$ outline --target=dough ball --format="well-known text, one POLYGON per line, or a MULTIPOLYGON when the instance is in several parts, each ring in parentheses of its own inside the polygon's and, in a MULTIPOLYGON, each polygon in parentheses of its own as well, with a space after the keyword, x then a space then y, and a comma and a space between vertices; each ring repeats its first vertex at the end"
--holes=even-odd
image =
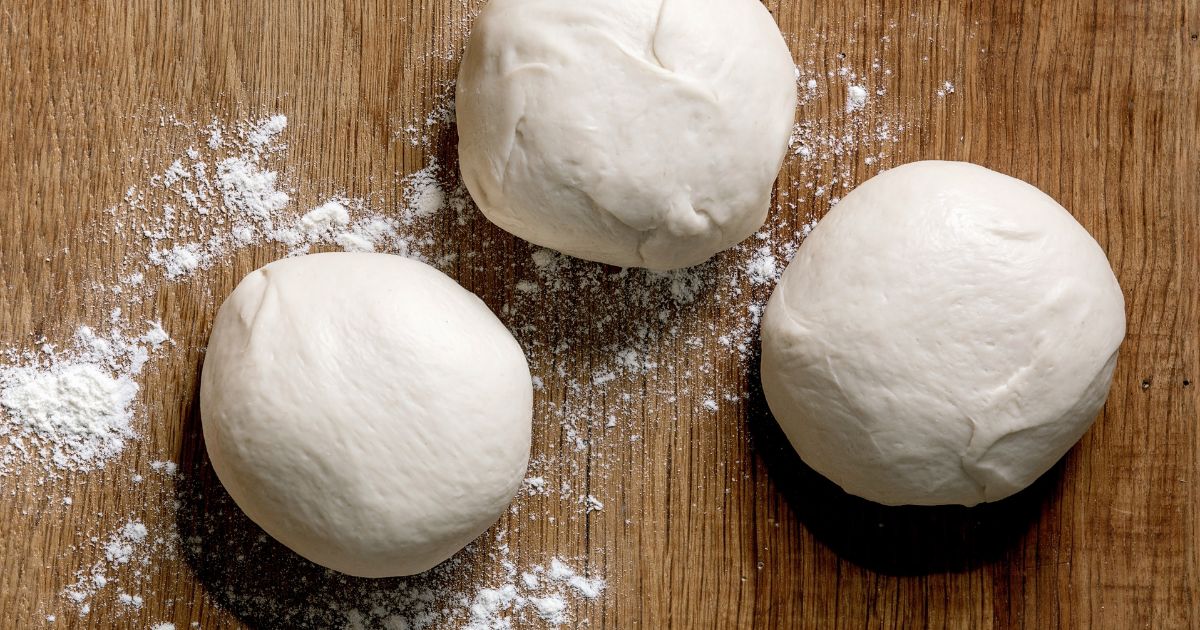
POLYGON ((1068 212, 1047 195, 1022 181, 968 163, 927 161, 903 165, 871 179, 844 197, 806 238, 771 297, 763 320, 762 381, 769 406, 802 460, 850 493, 884 504, 974 504, 1002 499, 1028 486, 1064 455, 1089 427, 1105 400, 1125 327, 1123 296, 1102 249, 1068 212))
POLYGON ((212 465, 231 496, 250 518, 286 546, 316 563, 356 576, 381 577, 419 573, 445 560, 486 530, 503 513, 524 478, 530 449, 532 388, 527 362, 517 342, 483 302, 438 271, 420 262, 384 254, 326 253, 276 261, 246 276, 222 306, 215 321, 203 368, 201 394, 203 433, 212 465))
POLYGON ((586 259, 622 266, 667 270, 698 264, 752 234, 762 225, 792 129, 796 100, 796 71, 788 49, 770 13, 756 0, 597 0, 577 3, 558 0, 491 0, 477 19, 459 72, 456 106, 462 179, 484 214, 499 227, 534 243, 586 259))

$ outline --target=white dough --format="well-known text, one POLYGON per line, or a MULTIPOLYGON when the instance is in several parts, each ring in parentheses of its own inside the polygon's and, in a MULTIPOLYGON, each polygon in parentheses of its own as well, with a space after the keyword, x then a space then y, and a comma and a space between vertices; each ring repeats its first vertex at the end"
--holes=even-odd
POLYGON ((796 108, 796 71, 787 47, 770 13, 757 0, 491 0, 477 19, 458 75, 456 104, 460 160, 464 183, 485 215, 502 228, 529 241, 579 257, 620 266, 666 270, 698 264, 752 234, 765 220, 772 188, 787 147, 796 108))
POLYGON ((245 513, 276 539, 312 561, 351 575, 375 577, 415 574, 446 560, 497 520, 522 482, 529 456, 532 404, 531 378, 522 349, 484 303, 443 274, 420 262, 384 254, 326 253, 276 261, 246 276, 222 306, 214 325, 203 368, 201 394, 203 433, 213 466, 226 489, 245 513))
POLYGON ((1028 486, 1048 469, 1083 435, 1104 403, 1125 329, 1124 298, 1102 249, 1068 212, 1047 195, 1019 180, 968 163, 927 161, 903 165, 867 181, 842 199, 808 236, 771 297, 763 322, 762 381, 769 406, 803 461, 850 493, 884 504, 974 504, 1002 499, 1028 486))

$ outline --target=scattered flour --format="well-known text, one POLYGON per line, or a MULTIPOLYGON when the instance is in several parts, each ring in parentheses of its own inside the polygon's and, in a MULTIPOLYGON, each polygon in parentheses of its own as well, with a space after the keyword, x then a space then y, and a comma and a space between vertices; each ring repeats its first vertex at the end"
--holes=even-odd
POLYGON ((549 571, 538 565, 518 575, 511 567, 507 572, 504 583, 498 586, 480 589, 470 601, 470 622, 464 627, 468 630, 494 630, 512 628, 514 621, 521 621, 523 613, 530 609, 542 620, 553 627, 568 623, 572 620, 569 609, 570 593, 588 600, 599 598, 606 586, 602 579, 589 579, 581 575, 558 558, 551 558, 549 571))
POLYGON ((543 620, 554 625, 565 623, 566 619, 565 612, 566 608, 566 604, 561 596, 552 595, 544 597, 535 597, 530 599, 537 611, 539 617, 543 620))
POLYGON ((64 598, 76 606, 81 616, 88 614, 96 598, 105 593, 113 592, 115 602, 129 608, 140 609, 145 602, 144 596, 128 591, 144 588, 151 576, 148 571, 153 565, 155 558, 173 554, 172 550, 177 543, 171 534, 164 536, 153 536, 143 521, 132 519, 104 538, 93 537, 86 542, 95 546, 99 559, 89 568, 75 572, 75 582, 63 590, 64 598))
POLYGON ((127 564, 133 555, 133 545, 142 543, 146 538, 147 530, 144 524, 140 522, 128 522, 105 546, 105 556, 107 561, 114 565, 127 564))
MULTIPOLYGON (((107 289, 132 303, 152 298, 160 285, 183 281, 226 260, 238 249, 275 243, 287 246, 289 255, 303 254, 318 244, 353 251, 386 251, 424 258, 439 242, 432 225, 448 209, 459 223, 477 219, 462 186, 442 187, 443 174, 435 161, 402 179, 403 202, 396 211, 374 211, 365 200, 335 196, 300 212, 271 161, 280 154, 276 142, 286 134, 286 117, 274 115, 256 123, 225 124, 214 120, 203 129, 194 146, 175 159, 152 180, 129 188, 123 200, 109 212, 117 218, 116 235, 143 239, 147 246, 142 257, 133 254, 121 264, 119 283, 107 289)), ((435 628, 465 624, 478 628, 503 628, 540 618, 550 625, 573 623, 573 601, 599 597, 604 581, 574 573, 563 579, 538 576, 541 568, 519 571, 500 545, 500 576, 481 577, 468 593, 458 590, 460 562, 472 557, 469 549, 421 580, 357 583, 348 591, 337 576, 326 590, 294 600, 294 591, 274 580, 257 591, 245 585, 240 563, 227 564, 232 572, 217 581, 228 585, 224 605, 244 613, 253 608, 264 623, 294 627, 435 628), (231 593, 246 591, 245 600, 231 593)), ((109 415, 86 415, 90 427, 111 417, 114 436, 107 443, 90 434, 86 445, 57 458, 57 465, 80 471, 87 467, 79 459, 98 452, 98 465, 114 457, 136 434, 133 429, 138 374, 154 352, 172 342, 159 322, 152 322, 138 334, 126 334, 128 326, 116 310, 110 318, 113 334, 100 335, 84 325, 76 335, 77 350, 62 354, 49 347, 41 364, 27 361, 4 368, 15 409, 32 410, 22 387, 26 372, 44 380, 82 367, 91 378, 122 393, 109 415)), ((132 515, 128 523, 106 536, 89 539, 99 560, 76 574, 76 581, 62 592, 79 616, 90 615, 97 600, 111 601, 131 616, 144 608, 155 558, 172 555, 178 550, 197 558, 255 557, 256 553, 204 553, 204 541, 224 542, 230 535, 226 527, 209 524, 203 532, 151 531, 149 523, 132 515)), ((655 280, 657 285, 683 299, 694 299, 696 283, 674 274, 655 280)), ((190 484, 173 461, 149 462, 156 483, 190 484)), ((19 442, 5 434, 13 461, 31 458, 24 443, 38 436, 34 433, 19 442)), ((35 422, 8 419, 0 433, 31 432, 35 422)), ((197 497, 169 503, 170 511, 206 500, 197 497)), ((603 507, 599 499, 591 496, 581 515, 603 507)), ((60 442, 74 434, 59 429, 45 434, 60 442)), ((60 395, 47 395, 75 412, 80 409, 60 395)), ((257 532, 249 547, 274 544, 257 532)), ((308 571, 303 560, 288 558, 300 573, 308 571)), ((545 481, 529 485, 552 497, 545 481)), ((128 476, 132 484, 148 483, 140 473, 128 476)), ((550 264, 571 265, 553 253, 550 264)), ((448 265, 455 258, 441 255, 435 262, 448 265)), ((525 280, 525 290, 538 289, 535 280, 525 280)))
POLYGON ((122 238, 142 237, 152 245, 144 257, 132 256, 122 263, 130 272, 113 291, 127 291, 144 283, 146 273, 157 267, 166 282, 182 281, 230 257, 236 250, 278 242, 289 247, 288 256, 305 254, 318 244, 355 252, 380 251, 424 259, 423 250, 433 245, 431 224, 446 207, 462 214, 470 207, 468 194, 461 186, 447 190, 438 181, 444 176, 436 161, 402 179, 404 205, 396 212, 372 209, 365 200, 335 196, 301 213, 271 163, 285 150, 279 140, 287 133, 287 116, 274 115, 255 122, 242 122, 226 125, 215 119, 198 132, 198 145, 208 149, 189 148, 162 172, 146 183, 129 187, 123 200, 109 211, 121 219, 115 232, 122 238))
POLYGON ((210 257, 196 244, 191 243, 183 245, 178 245, 169 249, 155 250, 149 254, 149 261, 163 268, 165 277, 169 280, 175 280, 192 274, 209 263, 210 257))
POLYGON ((436 161, 431 161, 430 165, 413 173, 409 177, 408 185, 405 194, 408 210, 414 216, 420 218, 429 218, 442 210, 447 201, 446 195, 438 183, 439 168, 436 161))
MULTIPOLYGON (((814 57, 796 66, 801 104, 810 105, 825 95, 836 111, 814 116, 805 107, 791 137, 788 176, 780 185, 771 222, 755 236, 703 266, 667 273, 605 267, 520 243, 485 225, 455 175, 433 161, 415 172, 397 176, 398 199, 381 202, 330 193, 297 202, 298 190, 310 190, 280 168, 290 121, 282 113, 247 122, 174 123, 190 147, 163 160, 151 179, 132 185, 111 209, 114 236, 145 244, 118 265, 119 281, 96 289, 132 303, 153 300, 161 286, 195 277, 249 247, 274 247, 283 255, 300 255, 317 247, 398 253, 477 276, 499 268, 515 287, 495 308, 527 350, 537 391, 537 414, 557 421, 565 446, 537 444, 523 495, 512 505, 513 520, 566 528, 613 515, 595 490, 579 487, 579 479, 621 473, 619 452, 644 448, 640 422, 681 422, 672 418, 644 418, 641 397, 626 394, 596 401, 612 382, 633 380, 642 392, 672 403, 685 395, 702 419, 747 395, 715 374, 731 368, 745 373, 754 359, 758 326, 769 290, 823 212, 854 185, 888 165, 893 148, 919 126, 888 99, 894 81, 885 37, 881 53, 857 65, 842 58, 833 67, 814 57), (484 237, 448 247, 447 225, 484 237), (539 503, 558 500, 564 508, 547 517, 539 503), (703 360, 676 362, 679 353, 702 351, 703 360), (719 330, 717 353, 703 343, 719 330), (697 316, 711 310, 718 321, 697 316)), ((269 627, 424 628, 459 627, 482 629, 589 624, 581 611, 605 592, 605 580, 553 556, 542 565, 517 564, 503 541, 512 526, 500 526, 445 564, 419 577, 367 582, 324 572, 285 552, 256 529, 234 530, 213 515, 238 513, 227 499, 213 498, 173 462, 156 459, 144 476, 125 473, 124 480, 179 489, 154 520, 136 512, 117 530, 80 543, 93 546, 97 563, 79 571, 63 595, 83 617, 101 597, 136 616, 149 599, 155 560, 180 552, 205 572, 208 586, 238 616, 269 627), (266 575, 246 575, 246 558, 285 558, 266 575)), ((104 466, 137 439, 139 375, 156 354, 173 343, 158 322, 144 328, 115 313, 104 326, 79 326, 72 347, 63 351, 43 341, 40 351, 9 351, 0 367, 0 480, 36 461, 59 474, 104 466)), ((451 82, 429 112, 397 126, 395 140, 429 148, 449 135, 454 120, 451 82)), ((948 79, 927 92, 941 99, 956 92, 948 79)))

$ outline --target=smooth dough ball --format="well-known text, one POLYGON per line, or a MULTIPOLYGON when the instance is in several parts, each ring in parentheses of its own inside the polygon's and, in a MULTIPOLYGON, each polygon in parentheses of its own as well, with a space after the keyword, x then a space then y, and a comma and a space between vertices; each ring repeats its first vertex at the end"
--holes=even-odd
POLYGON ((763 320, 762 382, 770 408, 803 461, 850 493, 884 504, 974 504, 1002 499, 1028 486, 1054 464, 1085 433, 1105 401, 1125 326, 1123 294, 1101 248, 1062 206, 1030 184, 969 163, 927 161, 896 167, 862 184, 841 200, 806 238, 771 297, 763 320))
POLYGON ((485 215, 498 226, 531 242, 582 258, 622 266, 667 270, 698 264, 752 234, 765 220, 772 188, 789 141, 796 104, 796 71, 788 49, 770 13, 756 0, 595 0, 581 3, 556 0, 491 0, 477 20, 458 75, 456 104, 460 160, 464 183, 485 215))
POLYGON ((219 309, 203 366, 201 397, 203 433, 212 465, 226 489, 246 514, 275 538, 309 560, 353 576, 380 577, 419 573, 447 559, 498 520, 522 482, 531 444, 532 384, 527 362, 517 342, 483 302, 442 273, 420 262, 385 254, 327 253, 280 260, 247 275, 219 309))

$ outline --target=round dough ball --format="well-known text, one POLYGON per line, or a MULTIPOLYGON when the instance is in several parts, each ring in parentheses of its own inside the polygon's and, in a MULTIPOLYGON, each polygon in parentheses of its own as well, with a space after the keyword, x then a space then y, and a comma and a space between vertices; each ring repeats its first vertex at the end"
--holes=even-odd
POLYGON ((771 14, 756 0, 599 0, 584 2, 553 0, 491 0, 477 19, 458 75, 456 103, 460 160, 464 183, 485 215, 498 226, 528 241, 578 257, 620 266, 667 270, 698 264, 752 234, 762 225, 792 129, 797 98, 795 65, 771 14))
POLYGON ((420 262, 385 254, 324 253, 276 261, 246 276, 222 306, 216 318, 203 367, 201 397, 203 433, 213 467, 229 493, 248 516, 279 541, 313 562, 356 576, 379 577, 415 574, 446 560, 498 520, 522 482, 529 457, 533 388, 525 356, 512 336, 482 301, 440 272, 420 262))
POLYGON ((1028 486, 1064 455, 1089 427, 1106 398, 1125 325, 1123 296, 1102 249, 1065 209, 1032 185, 969 163, 927 161, 896 167, 862 184, 841 200, 806 238, 771 297, 763 320, 762 381, 769 406, 802 460, 848 492, 884 504, 974 504, 1002 499, 1028 486))

